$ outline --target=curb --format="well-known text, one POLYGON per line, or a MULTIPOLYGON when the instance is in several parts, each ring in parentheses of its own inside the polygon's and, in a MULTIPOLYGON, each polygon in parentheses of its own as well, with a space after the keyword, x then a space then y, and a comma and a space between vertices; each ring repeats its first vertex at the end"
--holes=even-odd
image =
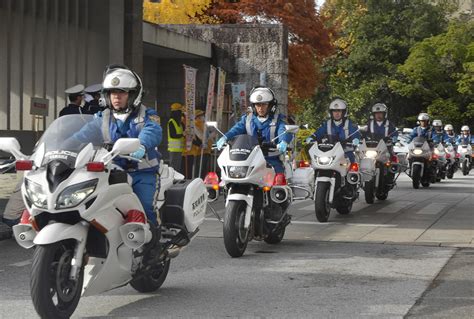
POLYGON ((12 231, 10 227, 5 224, 1 222, 0 223, 0 240, 10 239, 12 236, 12 231))

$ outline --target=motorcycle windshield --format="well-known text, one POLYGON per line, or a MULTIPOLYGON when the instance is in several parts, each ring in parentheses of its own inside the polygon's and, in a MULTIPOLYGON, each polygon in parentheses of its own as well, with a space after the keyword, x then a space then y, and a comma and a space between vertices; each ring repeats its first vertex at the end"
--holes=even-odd
POLYGON ((415 137, 412 142, 413 142, 414 147, 421 148, 425 142, 427 140, 423 137, 419 136, 417 137, 415 137))
POLYGON ((257 138, 253 136, 245 134, 246 135, 239 135, 234 138, 230 143, 230 160, 235 161, 243 161, 247 160, 255 146, 259 145, 257 138))
POLYGON ((78 154, 84 147, 90 143, 95 147, 99 147, 103 145, 103 138, 96 123, 93 115, 74 114, 60 117, 54 121, 47 129, 36 145, 34 155, 38 151, 37 147, 44 144, 44 155, 42 165, 43 166, 54 160, 59 160, 70 167, 74 166, 78 154))

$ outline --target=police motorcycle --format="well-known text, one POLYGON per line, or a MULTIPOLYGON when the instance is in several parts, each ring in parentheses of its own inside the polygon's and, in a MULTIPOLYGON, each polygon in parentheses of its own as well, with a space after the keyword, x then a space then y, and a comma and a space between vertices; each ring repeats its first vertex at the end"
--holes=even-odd
MULTIPOLYGON (((274 138, 270 143, 264 142, 259 138, 246 134, 235 137, 226 144, 217 160, 221 173, 222 182, 220 183, 215 172, 209 173, 205 180, 209 190, 209 202, 217 200, 219 187, 223 185, 226 198, 223 228, 224 245, 228 254, 232 257, 239 257, 243 255, 246 249, 248 242, 252 240, 263 241, 270 244, 276 244, 282 241, 285 233, 286 226, 290 224, 291 217, 288 213, 288 208, 293 199, 291 190, 283 173, 275 173, 274 169, 268 166, 264 156, 270 152, 278 151, 274 142, 283 134, 274 138)), ((295 134, 299 127, 295 125, 285 125, 285 133, 295 134)), ((223 135, 217 128, 217 122, 207 122, 207 126, 213 127, 223 135)))
POLYGON ((74 139, 73 135, 93 120, 93 115, 68 115, 57 119, 50 125, 38 143, 33 155, 29 157, 21 153, 18 141, 14 138, 0 138, 0 149, 13 154, 16 159, 16 170, 26 172, 21 191, 26 208, 19 224, 13 227, 14 236, 18 244, 24 248, 34 247, 30 284, 31 295, 35 309, 42 318, 69 318, 75 310, 81 297, 94 295, 129 284, 139 292, 152 292, 160 288, 167 276, 171 259, 177 256, 196 234, 204 219, 207 200, 205 187, 201 179, 185 182, 183 176, 166 165, 162 165, 159 172, 161 187, 154 204, 161 220, 161 227, 149 224, 141 203, 131 186, 131 177, 112 161, 119 157, 133 159, 127 156, 141 146, 138 138, 121 138, 114 143, 113 147, 105 148, 101 136, 89 143, 67 143, 74 139))
POLYGON ((457 171, 459 164, 458 165, 459 161, 458 153, 456 152, 456 148, 450 143, 446 143, 445 147, 446 155, 446 162, 447 160, 446 167, 446 176, 448 179, 452 179, 454 177, 454 173, 457 171))
POLYGON ((373 204, 376 196, 378 200, 383 200, 387 199, 389 191, 396 185, 395 174, 399 173, 399 165, 397 155, 391 156, 388 147, 392 142, 390 137, 378 140, 379 139, 374 140, 372 136, 368 135, 363 139, 361 144, 357 148, 360 160, 360 165, 359 169, 361 177, 361 183, 364 190, 365 200, 368 204, 373 204))
POLYGON ((438 144, 434 146, 432 157, 432 160, 435 161, 436 165, 435 169, 436 171, 436 182, 440 182, 441 180, 446 178, 447 166, 447 154, 446 149, 443 143, 438 143, 438 144))
POLYGON ((401 130, 401 134, 398 135, 398 139, 395 143, 393 147, 393 151, 396 155, 398 159, 400 171, 402 172, 406 172, 409 167, 408 158, 408 152, 409 154, 408 145, 410 144, 409 139, 409 135, 412 131, 412 129, 410 128, 404 128, 401 130))
POLYGON ((319 222, 327 222, 330 214, 331 208, 335 208, 339 214, 349 214, 352 208, 352 204, 359 196, 359 189, 361 181, 359 169, 359 165, 357 162, 351 163, 345 156, 345 151, 354 151, 354 146, 348 142, 349 138, 359 130, 352 133, 345 141, 339 141, 338 136, 328 135, 322 139, 321 143, 314 142, 308 151, 311 159, 311 165, 314 171, 315 178, 313 196, 315 203, 315 211, 316 217, 319 222))
POLYGON ((459 166, 463 175, 465 176, 469 174, 471 168, 472 162, 472 156, 473 152, 470 143, 464 141, 458 145, 457 150, 457 151, 459 155, 459 166))
POLYGON ((408 146, 408 158, 410 170, 409 174, 412 179, 412 184, 414 189, 418 189, 420 185, 420 182, 423 187, 429 187, 431 182, 436 182, 436 168, 437 164, 436 159, 432 159, 433 152, 431 147, 427 139, 421 136, 419 136, 414 138, 408 146))

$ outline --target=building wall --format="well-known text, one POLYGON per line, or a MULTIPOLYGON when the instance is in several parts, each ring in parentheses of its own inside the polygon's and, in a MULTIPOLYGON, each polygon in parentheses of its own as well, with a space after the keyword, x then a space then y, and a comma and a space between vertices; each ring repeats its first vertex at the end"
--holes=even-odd
POLYGON ((166 27, 177 32, 206 41, 212 42, 215 47, 213 64, 224 68, 227 73, 228 82, 247 82, 247 90, 260 83, 260 72, 266 72, 266 84, 274 90, 280 105, 280 111, 286 114, 288 101, 288 32, 286 27, 281 25, 166 25, 166 27))

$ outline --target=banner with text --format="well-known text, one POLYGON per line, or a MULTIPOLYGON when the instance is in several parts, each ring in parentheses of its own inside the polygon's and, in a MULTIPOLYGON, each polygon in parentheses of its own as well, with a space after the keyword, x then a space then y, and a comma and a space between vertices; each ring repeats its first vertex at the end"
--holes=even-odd
MULTIPOLYGON (((214 91, 215 85, 216 69, 217 68, 212 65, 210 65, 209 81, 208 84, 207 101, 205 115, 205 120, 206 122, 210 121, 212 113, 212 110, 214 102, 214 91)), ((208 137, 206 133, 204 139, 203 145, 207 145, 207 139, 208 137)), ((207 132, 207 130, 205 127, 205 131, 207 132)))
POLYGON ((223 69, 219 68, 218 69, 218 81, 217 102, 217 109, 216 120, 218 125, 221 130, 222 128, 222 121, 224 106, 225 81, 226 77, 226 73, 223 69))
POLYGON ((246 83, 233 83, 231 84, 232 88, 232 98, 233 114, 233 118, 235 123, 239 121, 242 115, 246 113, 247 109, 246 87, 246 83))
POLYGON ((196 79, 197 69, 184 65, 185 79, 185 104, 186 126, 186 134, 185 138, 186 144, 186 150, 191 150, 195 127, 195 114, 196 92, 196 79))

